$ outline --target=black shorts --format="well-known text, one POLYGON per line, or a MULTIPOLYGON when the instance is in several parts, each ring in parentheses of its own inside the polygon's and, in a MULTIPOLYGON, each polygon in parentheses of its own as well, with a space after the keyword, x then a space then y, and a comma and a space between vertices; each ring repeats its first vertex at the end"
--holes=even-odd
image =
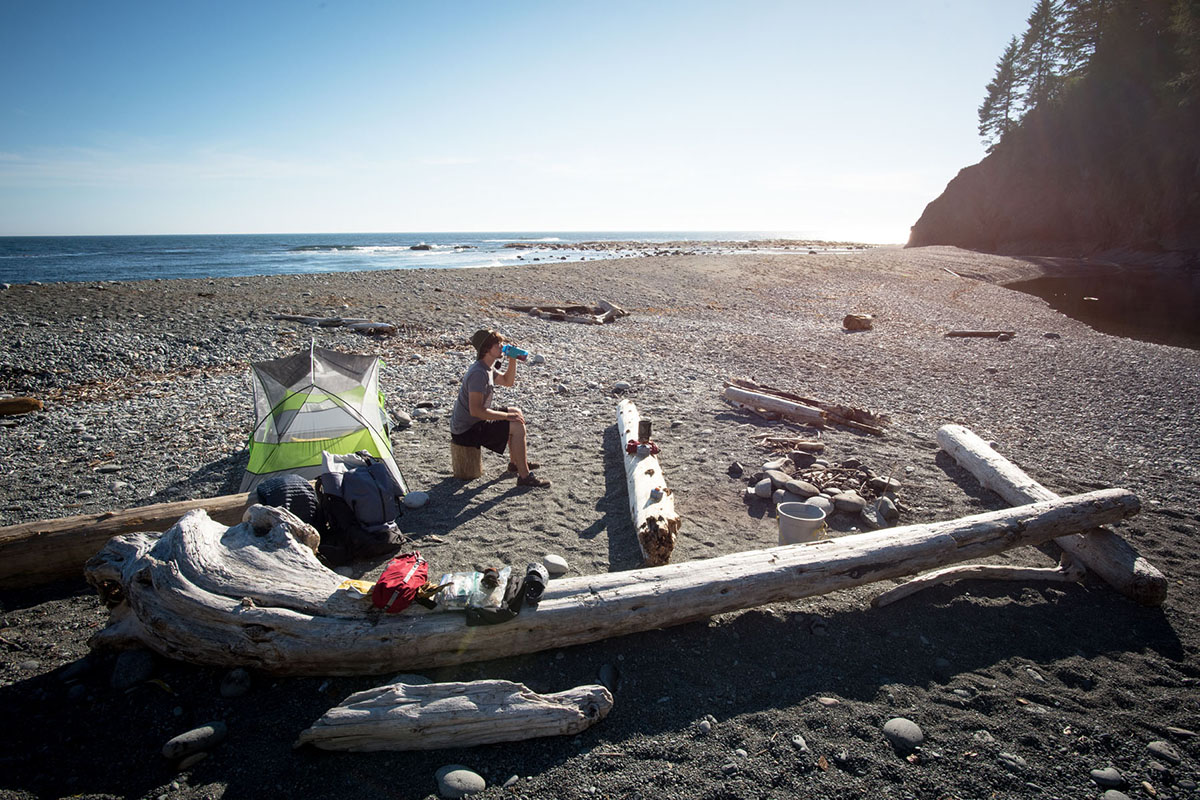
POLYGON ((460 434, 452 433, 451 438, 456 445, 473 447, 481 446, 500 454, 504 453, 508 443, 509 433, 509 420, 483 420, 478 422, 466 431, 460 434))

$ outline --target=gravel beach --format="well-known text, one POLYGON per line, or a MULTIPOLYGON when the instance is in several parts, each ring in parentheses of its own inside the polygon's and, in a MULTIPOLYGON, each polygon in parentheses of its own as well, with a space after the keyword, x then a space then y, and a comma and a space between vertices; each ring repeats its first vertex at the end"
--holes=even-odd
MULTIPOLYGON (((776 545, 777 524, 771 503, 745 499, 749 478, 776 454, 755 444, 755 435, 772 431, 822 439, 830 462, 854 460, 899 481, 900 524, 947 520, 1007 506, 938 448, 934 432, 945 423, 965 424, 1048 488, 1062 495, 1119 486, 1139 494, 1144 511, 1116 529, 1169 578, 1163 607, 1141 608, 1091 577, 1080 584, 959 581, 874 610, 869 601, 893 581, 569 648, 428 671, 433 681, 503 678, 546 694, 619 676, 609 717, 577 736, 433 752, 346 754, 291 747, 298 733, 347 696, 392 678, 279 678, 251 673, 248 693, 223 696, 224 670, 89 651, 88 638, 107 623, 107 611, 82 580, 0 594, 0 798, 436 797, 440 767, 462 764, 486 780, 483 798, 1047 798, 1200 796, 1200 605, 1194 566, 1200 556, 1200 352, 1103 335, 1002 284, 1046 273, 1048 263, 933 247, 816 253, 677 254, 487 269, 420 270, 195 280, 18 285, 1 290, 0 394, 39 396, 43 411, 0 419, 0 525, 236 492, 253 415, 248 363, 293 353, 309 345, 381 355, 394 452, 411 487, 430 493, 427 506, 406 512, 401 525, 439 573, 562 556, 573 575, 637 569, 642 559, 626 507, 626 485, 615 425, 617 401, 628 396, 653 423, 661 461, 683 522, 673 564, 776 545), (530 451, 552 488, 521 491, 499 455, 484 453, 484 477, 465 484, 450 476, 448 423, 459 380, 473 357, 467 339, 479 327, 494 327, 545 362, 520 365, 516 387, 497 390, 497 404, 521 406, 529 423, 530 451), (730 377, 890 415, 883 438, 833 425, 820 431, 763 419, 727 404, 719 394, 730 377), (534 318, 509 306, 593 303, 603 298, 631 312, 613 324, 592 326, 534 318), (229 733, 205 758, 183 766, 161 754, 169 738, 217 720, 229 733), (364 318, 397 325, 397 336, 378 339, 271 318, 277 313, 364 318), (943 337, 955 329, 1013 330, 1012 340, 943 337), (848 333, 841 322, 849 312, 874 314, 874 329, 848 333)), ((997 564, 1052 566, 1055 553, 1025 548, 988 559, 997 564)), ((833 536, 862 529, 860 517, 839 512, 828 521, 833 536)), ((360 565, 363 577, 376 576, 383 561, 360 565)))

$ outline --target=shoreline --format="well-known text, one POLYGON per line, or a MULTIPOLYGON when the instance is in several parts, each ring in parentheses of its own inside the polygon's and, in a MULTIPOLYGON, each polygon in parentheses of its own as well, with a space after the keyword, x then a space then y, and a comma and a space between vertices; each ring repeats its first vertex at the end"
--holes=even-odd
MULTIPOLYGON (((1200 353, 1107 336, 1053 311, 1041 300, 962 274, 1004 275, 1024 262, 949 248, 877 248, 843 254, 685 255, 494 268, 376 272, 107 284, 51 284, 7 290, 0 314, 12 341, 0 367, 0 389, 57 397, 44 410, 0 428, 0 448, 9 478, 0 489, 0 525, 235 491, 252 413, 246 365, 308 344, 381 354, 388 412, 415 418, 392 435, 395 455, 411 486, 430 492, 430 504, 405 514, 400 524, 439 573, 562 555, 574 576, 637 569, 641 557, 625 505, 625 482, 613 432, 617 400, 629 396, 655 425, 662 466, 683 520, 673 564, 775 545, 778 530, 770 504, 744 501, 747 481, 728 474, 735 460, 753 471, 771 456, 752 437, 780 427, 722 402, 721 384, 733 376, 891 415, 885 438, 835 427, 815 432, 834 461, 854 459, 901 480, 902 524, 957 518, 1005 506, 938 451, 932 434, 947 421, 967 425, 1048 488, 1063 495, 1112 486, 1137 491, 1144 513, 1117 528, 1172 582, 1162 609, 1140 609, 1102 585, 968 581, 931 589, 881 610, 868 605, 891 581, 584 645, 430 671, 430 680, 511 679, 543 694, 593 682, 605 664, 621 673, 614 709, 602 723, 576 736, 426 753, 331 754, 290 747, 296 734, 347 695, 391 678, 279 679, 254 674, 249 694, 230 700, 217 691, 225 672, 153 658, 153 681, 112 689, 116 653, 88 654, 87 637, 107 620, 95 594, 74 584, 0 595, 0 673, 0 722, 23 731, 24 745, 0 761, 2 800, 82 794, 104 797, 233 798, 274 791, 317 798, 382 790, 381 774, 412 775, 406 796, 427 797, 440 765, 465 763, 490 783, 482 797, 664 797, 1025 795, 1071 798, 1099 793, 1088 771, 1113 765, 1133 787, 1146 779, 1163 794, 1188 795, 1179 782, 1196 781, 1200 742, 1166 729, 1200 730, 1200 591, 1190 576, 1200 555, 1200 469, 1197 459, 1200 353), (529 419, 531 454, 555 484, 546 491, 519 492, 498 457, 485 454, 483 478, 465 485, 450 478, 446 426, 454 389, 471 358, 466 338, 485 325, 546 358, 545 365, 521 365, 517 385, 496 400, 520 405, 529 419), (604 297, 632 314, 604 327, 548 321, 510 310, 509 304, 594 302, 604 297), (158 754, 169 737, 217 718, 227 722, 228 741, 182 773, 158 754), (273 312, 369 317, 401 325, 400 336, 381 340, 269 318, 273 312), (895 715, 913 719, 927 736, 914 761, 895 754, 879 730, 895 715), (1181 755, 1168 780, 1150 766, 1149 742, 1166 739, 1181 755), (1012 341, 943 338, 947 329, 1016 329, 1012 341), (852 311, 875 314, 874 330, 847 334, 841 318, 852 311)), ((1050 566, 1054 561, 1030 547, 987 560, 1015 566, 1050 566)), ((829 519, 833 536, 852 532, 858 518, 838 513, 829 519)))

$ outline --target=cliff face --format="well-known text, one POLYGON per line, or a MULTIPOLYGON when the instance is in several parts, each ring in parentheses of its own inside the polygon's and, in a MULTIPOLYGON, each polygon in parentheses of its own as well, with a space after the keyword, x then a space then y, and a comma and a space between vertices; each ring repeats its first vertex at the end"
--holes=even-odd
POLYGON ((1056 102, 1033 110, 981 163, 961 170, 913 226, 908 246, 943 244, 1000 253, 1081 255, 1100 250, 1200 251, 1200 103, 1193 90, 1179 90, 1177 44, 1160 29, 1123 31, 1096 53, 1089 75, 1067 88, 1056 102))

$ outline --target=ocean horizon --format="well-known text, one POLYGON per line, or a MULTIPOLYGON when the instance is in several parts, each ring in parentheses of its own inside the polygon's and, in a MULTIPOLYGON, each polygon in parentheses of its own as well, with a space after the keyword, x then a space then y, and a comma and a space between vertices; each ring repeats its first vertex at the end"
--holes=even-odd
POLYGON ((817 241, 799 232, 743 231, 576 231, 502 232, 484 232, 126 235, 78 236, 0 236, 0 283, 115 281, 192 278, 221 278, 279 274, 302 274, 400 269, 494 267, 551 261, 565 262, 634 256, 665 242, 740 242, 742 252, 763 241, 763 251, 771 250, 771 240, 817 241), (614 248, 573 246, 591 242, 614 242, 614 248), (616 242, 636 242, 638 247, 616 247, 616 242))

